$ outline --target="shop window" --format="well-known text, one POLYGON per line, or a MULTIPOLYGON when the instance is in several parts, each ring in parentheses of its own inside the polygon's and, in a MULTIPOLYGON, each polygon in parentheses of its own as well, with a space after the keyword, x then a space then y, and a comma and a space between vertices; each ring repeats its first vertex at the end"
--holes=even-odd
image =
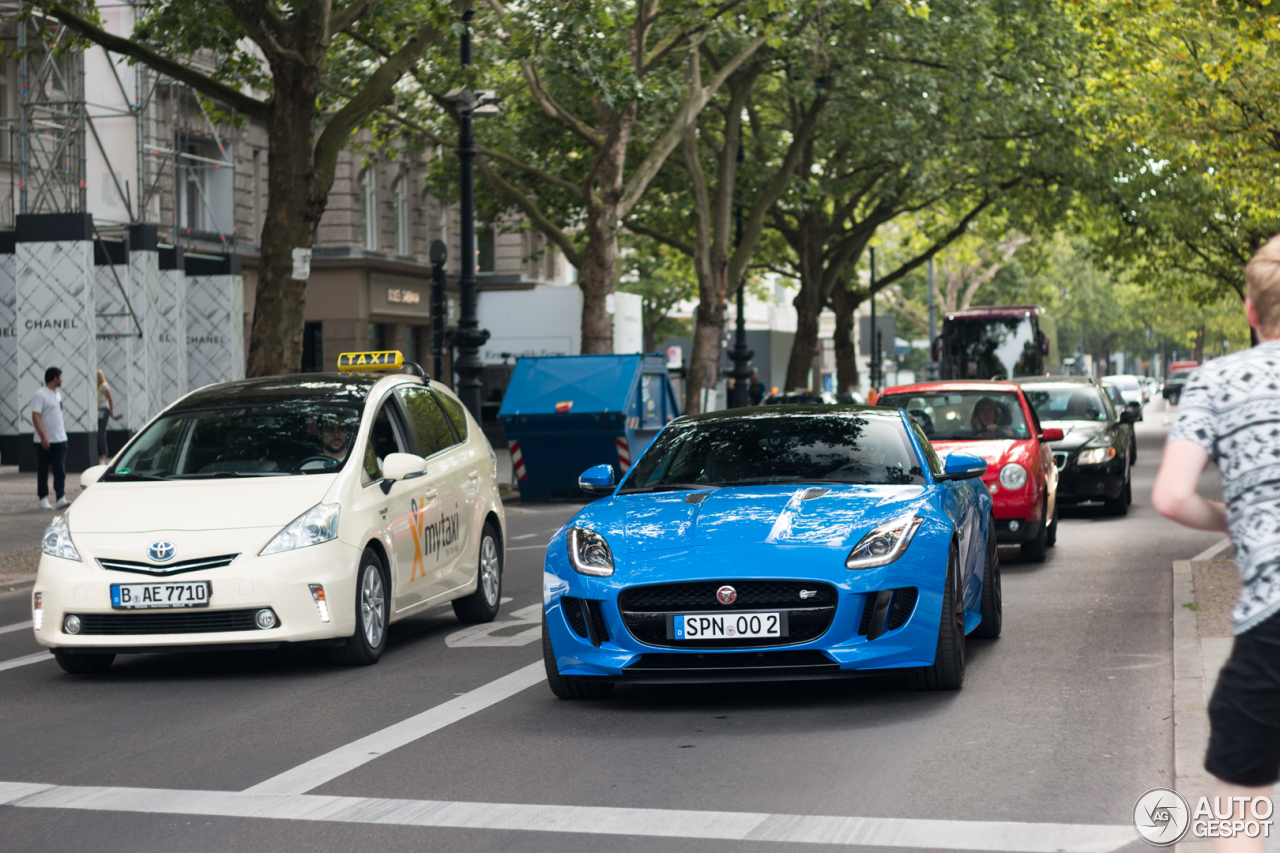
POLYGON ((478 272, 494 272, 496 257, 496 236, 494 227, 486 227, 479 232, 477 238, 478 272))
POLYGON ((322 322, 317 321, 304 323, 303 340, 303 348, 301 368, 302 372, 323 372, 325 368, 323 363, 324 357, 323 351, 322 322))

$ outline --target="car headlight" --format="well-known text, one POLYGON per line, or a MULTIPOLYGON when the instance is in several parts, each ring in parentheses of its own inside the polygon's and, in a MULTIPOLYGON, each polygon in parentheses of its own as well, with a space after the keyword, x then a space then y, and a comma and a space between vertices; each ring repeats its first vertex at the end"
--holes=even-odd
POLYGON ((1018 463, 1007 463, 1001 470, 998 478, 1000 483, 1005 489, 1012 490, 1016 490, 1020 489, 1027 483, 1028 477, 1028 473, 1025 467, 1018 463))
POLYGON ((71 539, 67 513, 54 518, 46 529, 42 539, 42 549, 43 553, 59 558, 77 561, 81 561, 81 558, 71 539))
POLYGON ((602 577, 612 576, 614 570, 614 563, 610 549, 604 537, 594 531, 584 528, 573 527, 569 529, 567 539, 569 560, 575 571, 581 574, 602 577))
POLYGON ((340 506, 336 504, 318 504, 305 512, 286 526, 260 551, 260 555, 267 555, 297 549, 336 539, 340 506))
POLYGON ((1116 456, 1116 452, 1114 447, 1109 446, 1107 447, 1089 448, 1081 451, 1077 458, 1078 465, 1092 465, 1105 463, 1116 456))
POLYGON ((863 537, 846 558, 846 568, 851 569, 863 569, 886 565, 898 559, 906 550, 923 519, 910 513, 874 528, 863 537))

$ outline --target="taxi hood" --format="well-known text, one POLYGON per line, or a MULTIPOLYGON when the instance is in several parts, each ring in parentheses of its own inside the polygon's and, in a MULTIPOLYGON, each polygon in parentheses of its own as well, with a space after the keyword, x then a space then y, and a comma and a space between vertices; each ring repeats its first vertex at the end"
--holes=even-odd
POLYGON ((151 482, 98 482, 86 489, 75 501, 69 512, 75 533, 135 533, 157 531, 198 531, 255 528, 281 528, 312 506, 320 502, 333 484, 336 473, 293 476, 151 482))

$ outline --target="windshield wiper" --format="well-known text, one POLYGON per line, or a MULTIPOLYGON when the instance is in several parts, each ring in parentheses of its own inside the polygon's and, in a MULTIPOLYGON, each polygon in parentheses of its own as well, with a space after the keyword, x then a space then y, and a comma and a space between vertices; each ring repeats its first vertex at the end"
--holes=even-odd
POLYGON ((291 476, 290 472, 249 472, 227 471, 218 471, 216 472, 202 472, 187 474, 172 475, 166 479, 200 479, 223 478, 260 477, 265 476, 291 476))
POLYGON ((162 476, 133 473, 123 473, 109 472, 103 475, 102 479, 112 481, 163 481, 168 479, 162 476))

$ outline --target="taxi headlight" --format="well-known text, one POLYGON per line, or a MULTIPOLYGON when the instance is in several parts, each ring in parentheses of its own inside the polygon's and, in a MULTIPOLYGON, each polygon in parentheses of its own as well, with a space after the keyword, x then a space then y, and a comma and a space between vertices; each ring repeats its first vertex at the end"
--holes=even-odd
POLYGON ((569 529, 567 539, 569 560, 574 570, 581 574, 602 577, 612 576, 614 570, 614 564, 610 548, 603 536, 596 532, 585 528, 574 527, 569 529))
POLYGON ((1028 475, 1027 469, 1018 463, 1009 463, 1002 467, 999 476, 999 481, 1002 486, 1009 490, 1016 490, 1020 489, 1027 483, 1028 475))
POLYGON ((318 504, 305 512, 286 526, 260 551, 260 555, 267 555, 296 549, 322 543, 336 538, 340 506, 336 504, 318 504))
POLYGON ((851 569, 862 569, 883 566, 896 561, 906 550, 923 519, 912 514, 906 514, 874 528, 863 537, 846 558, 846 568, 851 569))
POLYGON ((1115 457, 1116 453, 1114 447, 1106 447, 1090 448, 1081 451, 1076 461, 1080 465, 1089 465, 1105 463, 1115 457))
POLYGON ((67 513, 53 519, 46 529, 42 541, 42 552, 48 555, 68 560, 81 561, 81 558, 71 539, 67 513))

